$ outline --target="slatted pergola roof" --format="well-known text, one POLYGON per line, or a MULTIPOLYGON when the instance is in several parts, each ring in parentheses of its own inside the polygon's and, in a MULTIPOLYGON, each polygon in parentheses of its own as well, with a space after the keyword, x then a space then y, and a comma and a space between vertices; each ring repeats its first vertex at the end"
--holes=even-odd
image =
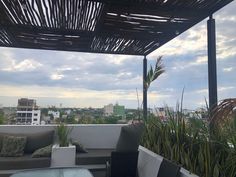
POLYGON ((0 0, 0 46, 11 47, 41 49, 73 51, 95 53, 126 54, 131 55, 147 55, 164 44, 221 8, 234 0, 0 0))

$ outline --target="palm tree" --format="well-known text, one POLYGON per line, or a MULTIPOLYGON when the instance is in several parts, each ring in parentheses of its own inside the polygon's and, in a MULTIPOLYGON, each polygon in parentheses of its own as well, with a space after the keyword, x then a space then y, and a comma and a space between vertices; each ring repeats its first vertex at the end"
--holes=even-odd
POLYGON ((165 72, 163 63, 162 62, 162 56, 159 56, 156 61, 155 68, 153 69, 152 65, 151 65, 149 70, 147 74, 147 78, 145 83, 145 87, 147 91, 153 81, 155 81, 159 76, 165 72))

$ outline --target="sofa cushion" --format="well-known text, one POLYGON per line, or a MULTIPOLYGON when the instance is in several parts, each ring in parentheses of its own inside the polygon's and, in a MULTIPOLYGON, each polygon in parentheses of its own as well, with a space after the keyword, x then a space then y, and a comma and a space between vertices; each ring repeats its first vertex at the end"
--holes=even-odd
POLYGON ((2 142, 2 146, 0 155, 2 156, 9 157, 15 157, 22 156, 24 154, 24 150, 26 142, 26 137, 24 136, 12 136, 6 135, 5 137, 4 135, 2 142))
POLYGON ((76 152, 79 153, 87 153, 88 152, 84 147, 79 141, 72 141, 72 145, 75 145, 76 147, 76 152))
MULTIPOLYGON (((1 145, 1 141, 2 137, 6 135, 17 136, 26 136, 27 138, 25 147, 24 152, 27 153, 32 153, 36 150, 42 148, 51 144, 53 144, 54 132, 54 130, 50 130, 52 131, 48 131, 36 133, 20 133, 16 134, 10 133, 0 133, 0 145, 1 145)), ((0 147, 1 149, 1 146, 0 147)))
POLYGON ((51 157, 52 147, 52 145, 50 145, 39 149, 35 151, 34 152, 31 157, 33 158, 46 157, 51 157))
POLYGON ((50 167, 50 157, 33 158, 32 159, 31 154, 24 154, 23 156, 19 157, 0 157, 0 170, 11 170, 24 169, 39 168, 50 167))
POLYGON ((30 134, 26 134, 27 138, 27 140, 25 148, 25 153, 32 153, 36 150, 42 148, 51 144, 53 144, 54 131, 53 130, 51 131, 42 132, 38 133, 30 134))
POLYGON ((138 149, 138 145, 139 147, 141 137, 144 129, 144 124, 142 123, 136 123, 128 125, 122 127, 121 130, 119 138, 117 143, 116 150, 118 152, 136 152, 138 149))

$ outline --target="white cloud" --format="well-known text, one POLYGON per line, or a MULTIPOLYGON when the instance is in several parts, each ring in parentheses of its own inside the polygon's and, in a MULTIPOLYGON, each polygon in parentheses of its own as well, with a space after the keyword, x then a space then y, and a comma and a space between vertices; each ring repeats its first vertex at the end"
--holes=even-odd
POLYGON ((207 64, 207 56, 197 56, 195 60, 193 61, 183 61, 174 63, 174 66, 172 66, 172 70, 177 70, 175 71, 183 70, 187 69, 187 68, 196 66, 205 65, 207 64))
POLYGON ((106 60, 107 62, 112 63, 116 65, 120 65, 123 64, 124 61, 133 59, 133 57, 132 56, 122 55, 107 55, 106 60))
POLYGON ((41 67, 42 65, 42 64, 32 59, 26 59, 17 63, 15 59, 14 61, 12 58, 11 63, 11 64, 6 67, 2 69, 3 71, 16 72, 27 72, 35 70, 41 67))
POLYGON ((226 72, 231 72, 233 69, 233 67, 229 67, 227 68, 223 68, 223 71, 226 72))
MULTIPOLYGON (((230 90, 236 88, 232 86, 223 87, 225 86, 221 86, 219 87, 218 88, 218 92, 222 92, 230 90)), ((201 89, 194 91, 195 93, 202 94, 208 94, 208 89, 201 89)))
POLYGON ((151 58, 153 56, 161 55, 166 56, 172 56, 183 55, 188 53, 195 52, 201 50, 206 50, 207 43, 206 36, 207 31, 206 26, 207 25, 199 25, 201 26, 196 26, 196 27, 189 30, 182 34, 178 37, 172 40, 154 52, 150 54, 151 58))
POLYGON ((235 87, 231 86, 227 86, 229 87, 220 87, 218 88, 218 92, 223 92, 233 89, 235 89, 235 87))
POLYGON ((236 21, 236 16, 232 15, 222 16, 222 14, 220 15, 216 15, 217 22, 220 23, 227 23, 225 22, 231 23, 235 23, 236 21))
POLYGON ((55 73, 54 73, 50 75, 50 78, 53 80, 60 80, 65 76, 63 74, 55 73))
POLYGON ((69 71, 73 70, 73 68, 69 66, 63 66, 63 67, 56 69, 59 71, 69 71))
POLYGON ((193 92, 196 92, 194 93, 203 94, 207 94, 208 93, 208 89, 200 89, 193 92))
POLYGON ((208 59, 207 56, 201 56, 197 57, 197 59, 195 61, 195 62, 189 64, 194 65, 198 65, 207 64, 208 59))
POLYGON ((236 38, 233 37, 226 33, 223 32, 225 31, 222 31, 217 34, 217 59, 221 60, 225 60, 230 59, 228 58, 236 55, 236 48, 235 44, 236 42, 236 38))

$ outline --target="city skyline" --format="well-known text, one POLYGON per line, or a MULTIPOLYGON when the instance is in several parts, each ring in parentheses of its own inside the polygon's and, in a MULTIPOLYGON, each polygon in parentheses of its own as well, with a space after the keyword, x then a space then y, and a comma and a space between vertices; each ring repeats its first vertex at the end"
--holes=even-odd
MULTIPOLYGON (((137 108, 138 104, 136 91, 136 87, 139 95, 139 102, 142 102, 142 57, 135 56, 95 54, 25 49, 5 48, 1 48, 0 59, 0 103, 4 106, 13 106, 17 104, 16 100, 21 97, 32 98, 36 98, 39 106, 58 105, 61 103, 65 106, 72 107, 102 107, 110 103, 118 102, 128 108, 137 108)), ((206 19, 181 35, 147 56, 148 60, 148 65, 153 64, 158 56, 163 56, 163 61, 166 72, 151 85, 148 95, 148 106, 152 108, 155 106, 160 107, 166 104, 174 108, 176 101, 180 99, 182 90, 185 87, 184 107, 191 109, 204 106, 206 97, 208 100, 207 59, 207 34, 206 19)), ((218 82, 218 92, 219 100, 231 97, 236 97, 235 88, 236 90, 236 37, 235 39, 236 15, 234 11, 236 7, 236 2, 232 2, 214 15, 216 22, 218 82)))

